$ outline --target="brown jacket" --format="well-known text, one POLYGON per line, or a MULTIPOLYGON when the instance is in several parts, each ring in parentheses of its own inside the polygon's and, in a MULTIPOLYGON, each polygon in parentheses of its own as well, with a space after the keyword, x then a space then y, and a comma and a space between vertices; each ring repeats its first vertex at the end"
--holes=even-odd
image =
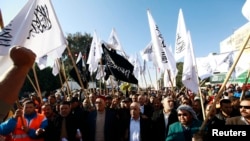
POLYGON ((248 125, 242 116, 238 116, 234 117, 228 118, 226 120, 226 123, 224 124, 229 125, 248 125))

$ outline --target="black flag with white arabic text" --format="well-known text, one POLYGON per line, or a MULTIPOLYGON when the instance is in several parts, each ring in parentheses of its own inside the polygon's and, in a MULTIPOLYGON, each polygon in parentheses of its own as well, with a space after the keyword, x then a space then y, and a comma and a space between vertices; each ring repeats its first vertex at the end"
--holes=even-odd
POLYGON ((129 83, 138 84, 138 81, 133 74, 133 72, 134 66, 126 59, 122 56, 118 54, 114 51, 107 49, 106 44, 103 43, 102 45, 105 61, 106 62, 105 65, 106 65, 105 69, 106 75, 105 79, 108 79, 109 75, 112 75, 118 80, 124 81, 129 83))

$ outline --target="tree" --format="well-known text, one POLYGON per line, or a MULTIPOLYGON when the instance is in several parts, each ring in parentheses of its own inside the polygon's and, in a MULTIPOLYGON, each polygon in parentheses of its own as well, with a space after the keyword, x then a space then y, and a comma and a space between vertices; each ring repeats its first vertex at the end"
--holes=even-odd
MULTIPOLYGON (((78 32, 74 34, 68 34, 67 36, 68 46, 75 61, 76 61, 78 53, 82 52, 84 62, 86 63, 88 55, 88 54, 92 40, 92 36, 91 35, 86 33, 83 35, 82 33, 78 32)), ((61 88, 61 85, 59 75, 55 76, 52 73, 52 68, 48 67, 42 70, 41 70, 37 67, 35 67, 36 72, 41 92, 46 91, 48 92, 53 91, 59 88, 61 88)), ((66 74, 66 78, 68 76, 69 72, 73 67, 72 61, 68 55, 70 55, 70 53, 66 49, 63 54, 61 59, 64 65, 64 70, 66 74)), ((22 95, 26 92, 33 92, 35 91, 29 79, 26 79, 26 80, 20 93, 20 95, 22 95)), ((33 70, 30 70, 29 75, 31 79, 33 84, 36 85, 33 70)), ((63 82, 65 81, 64 79, 63 82)))
POLYGON ((178 70, 178 73, 176 77, 176 87, 178 88, 182 88, 183 87, 182 80, 183 65, 183 62, 177 62, 176 66, 178 70))

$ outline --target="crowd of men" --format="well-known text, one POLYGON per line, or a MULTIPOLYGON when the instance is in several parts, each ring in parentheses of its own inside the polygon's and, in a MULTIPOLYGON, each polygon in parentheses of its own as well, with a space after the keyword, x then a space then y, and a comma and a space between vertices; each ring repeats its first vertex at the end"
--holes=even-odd
POLYGON ((193 136, 198 133, 204 119, 208 118, 206 126, 206 130, 211 129, 228 124, 233 125, 249 125, 250 121, 250 99, 246 98, 240 101, 239 97, 235 96, 235 89, 232 84, 223 94, 216 105, 216 109, 207 117, 209 111, 212 110, 212 105, 217 92, 213 87, 208 87, 202 91, 204 100, 203 104, 204 108, 205 117, 204 117, 200 97, 192 93, 183 92, 177 95, 170 91, 160 91, 138 92, 132 91, 125 94, 119 91, 113 93, 101 93, 98 91, 89 92, 85 97, 80 98, 81 93, 77 93, 70 97, 64 97, 63 94, 58 92, 50 94, 41 101, 38 95, 32 94, 26 98, 22 98, 20 102, 22 105, 15 104, 15 110, 12 117, 4 119, 0 127, 0 132, 5 138, 15 140, 29 138, 33 140, 58 141, 60 140, 77 141, 83 140, 90 141, 166 141, 176 140, 178 141, 187 141, 192 140, 193 136), (76 131, 80 129, 80 134, 76 131))
POLYGON ((1 140, 12 141, 39 141, 37 140, 46 141, 177 141, 206 140, 207 132, 214 128, 229 125, 250 125, 250 100, 247 94, 241 101, 238 94, 242 91, 240 87, 235 85, 228 86, 220 97, 218 101, 215 101, 218 91, 218 86, 208 86, 202 90, 202 97, 188 91, 179 92, 178 94, 170 90, 162 91, 127 91, 126 95, 119 91, 106 93, 94 90, 87 92, 82 98, 81 93, 77 93, 70 97, 66 97, 61 93, 55 92, 48 95, 42 101, 38 95, 33 94, 28 97, 18 100, 17 96, 26 75, 34 60, 34 54, 27 49, 16 47, 10 52, 13 62, 13 66, 0 81, 0 103, 1 107, 0 116, 2 121, 0 125, 0 130, 1 140), (31 57, 20 64, 20 53, 25 53, 22 55, 31 57), (203 132, 200 132, 200 128, 207 118, 206 127, 203 132), (18 76, 17 83, 11 80, 18 76), (214 103, 216 103, 216 109, 212 108, 214 103), (12 98, 6 100, 3 96, 12 98), (23 74, 15 74, 19 71, 23 74), (14 113, 10 116, 11 110, 14 113), (198 133, 202 133, 200 137, 198 133))

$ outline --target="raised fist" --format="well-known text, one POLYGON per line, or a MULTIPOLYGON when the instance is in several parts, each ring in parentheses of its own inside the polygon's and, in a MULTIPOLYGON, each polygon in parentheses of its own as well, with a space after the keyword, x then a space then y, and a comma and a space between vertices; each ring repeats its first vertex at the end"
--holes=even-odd
POLYGON ((10 52, 10 56, 13 61, 14 65, 19 66, 23 66, 32 67, 35 61, 36 57, 35 53, 29 49, 28 49, 24 47, 16 46, 12 48, 11 48, 10 52))

